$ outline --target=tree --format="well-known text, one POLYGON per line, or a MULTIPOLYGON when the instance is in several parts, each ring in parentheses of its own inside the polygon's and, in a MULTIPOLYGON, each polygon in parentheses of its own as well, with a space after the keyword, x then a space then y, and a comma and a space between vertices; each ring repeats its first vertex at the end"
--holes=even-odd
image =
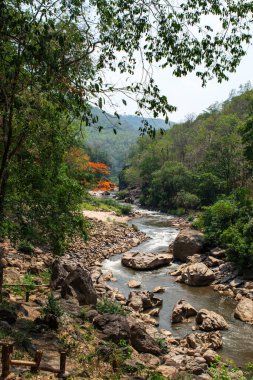
MULTIPOLYGON (((10 214, 10 205, 7 201, 12 196, 11 192, 16 178, 14 169, 22 162, 24 154, 28 154, 32 163, 36 162, 35 152, 41 153, 39 137, 45 123, 49 122, 51 128, 48 135, 52 136, 52 149, 64 140, 63 135, 72 125, 73 120, 87 125, 95 121, 96 117, 92 117, 91 104, 104 110, 106 101, 111 101, 111 95, 117 91, 122 94, 124 105, 127 97, 137 97, 137 116, 145 109, 156 117, 161 114, 168 122, 168 113, 175 109, 160 91, 147 67, 151 67, 155 63, 163 67, 172 67, 174 76, 183 76, 195 70, 197 76, 201 78, 203 84, 214 75, 220 81, 227 78, 227 74, 235 70, 245 52, 245 46, 251 41, 249 18, 252 13, 253 6, 251 1, 217 1, 187 0, 180 4, 163 0, 108 0, 62 0, 53 2, 48 0, 0 0, 0 221, 4 226, 10 214), (133 78, 123 87, 118 87, 105 79, 108 71, 117 71, 133 78), (213 16, 219 25, 215 31, 208 23, 207 16, 213 16), (140 61, 143 68, 143 76, 139 75, 138 69, 140 61), (53 114, 45 112, 50 108, 44 104, 53 105, 53 114), (33 140, 32 148, 28 145, 33 140)), ((58 168, 63 170, 62 153, 58 155, 55 149, 54 163, 59 160, 58 168)), ((44 178, 47 183, 54 183, 52 174, 57 166, 52 165, 52 173, 44 178)), ((22 180, 26 178, 29 166, 19 166, 22 171, 22 180)), ((144 123, 142 131, 153 132, 148 123, 144 123)), ((43 190, 49 195, 51 188, 42 183, 43 190)), ((36 206, 36 198, 28 197, 28 204, 32 199, 36 206)), ((16 218, 13 208, 12 218, 16 218)))
MULTIPOLYGON (((155 117, 162 113, 167 120, 168 113, 174 109, 160 92, 152 77, 146 72, 146 81, 129 84, 124 88, 117 88, 103 79, 102 71, 107 69, 133 75, 139 63, 137 55, 140 51, 143 65, 158 62, 162 67, 171 66, 175 76, 182 76, 196 69, 196 75, 201 78, 204 85, 211 76, 216 76, 218 80, 227 79, 227 73, 234 71, 245 53, 245 46, 251 39, 249 19, 253 6, 251 1, 217 1, 187 0, 180 5, 163 0, 134 1, 124 0, 90 0, 64 0, 52 2, 47 0, 36 1, 30 0, 1 0, 0 5, 0 84, 1 141, 0 190, 0 214, 4 216, 4 202, 9 172, 9 164, 29 134, 30 119, 36 110, 36 98, 42 91, 59 106, 67 117, 79 116, 87 125, 90 121, 89 105, 92 101, 102 109, 106 99, 117 90, 130 97, 136 93, 138 107, 152 112, 155 117), (206 22, 207 16, 213 16, 219 25, 217 31, 206 22)), ((144 129, 149 129, 149 125, 144 125, 144 129)))

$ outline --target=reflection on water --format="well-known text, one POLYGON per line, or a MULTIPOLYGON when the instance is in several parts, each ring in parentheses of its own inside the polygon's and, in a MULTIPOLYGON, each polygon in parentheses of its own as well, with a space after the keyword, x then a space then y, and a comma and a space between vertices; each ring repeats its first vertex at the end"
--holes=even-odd
MULTIPOLYGON (((165 287, 165 293, 157 295, 163 299, 163 306, 160 312, 159 321, 159 327, 169 329, 175 336, 183 336, 192 332, 191 327, 194 323, 184 323, 176 325, 171 325, 170 318, 174 304, 182 298, 188 301, 197 309, 204 308, 215 311, 224 316, 229 325, 229 331, 222 331, 224 346, 220 352, 222 356, 234 360, 239 366, 253 360, 253 327, 233 318, 233 314, 236 303, 234 300, 226 297, 221 297, 218 293, 207 287, 196 288, 174 282, 174 277, 169 275, 168 271, 176 267, 176 264, 151 271, 135 271, 121 265, 121 255, 119 254, 104 262, 103 267, 103 271, 111 270, 118 281, 110 285, 118 288, 127 297, 131 289, 126 285, 131 278, 142 282, 141 289, 152 291, 153 287, 161 286, 165 287)), ((179 232, 174 228, 169 227, 171 217, 155 212, 145 212, 144 216, 131 222, 148 235, 151 239, 132 249, 142 252, 157 252, 166 251, 179 232)))

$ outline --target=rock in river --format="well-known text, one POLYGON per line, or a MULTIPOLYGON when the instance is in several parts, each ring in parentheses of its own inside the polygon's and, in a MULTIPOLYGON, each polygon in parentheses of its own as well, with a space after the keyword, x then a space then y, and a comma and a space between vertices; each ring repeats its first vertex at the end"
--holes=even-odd
POLYGON ((181 299, 175 305, 172 312, 172 316, 171 319, 172 323, 179 323, 184 321, 191 317, 196 315, 197 314, 197 310, 187 302, 185 300, 181 299))
POLYGON ((223 330, 228 328, 228 325, 224 318, 220 315, 212 311, 210 311, 206 309, 200 309, 196 317, 196 322, 199 326, 200 330, 206 331, 223 330))
POLYGON ((192 286, 204 286, 209 285, 214 281, 215 277, 215 276, 214 272, 210 269, 203 263, 195 263, 197 264, 192 264, 187 266, 183 271, 181 275, 181 281, 186 284, 192 286))
POLYGON ((162 302, 163 302, 160 298, 156 297, 153 296, 155 295, 151 292, 147 291, 140 292, 142 291, 131 291, 129 295, 127 303, 127 305, 138 311, 144 311, 152 308, 156 308, 162 306, 162 302))
POLYGON ((179 234, 175 240, 173 247, 173 255, 174 259, 182 261, 186 261, 188 257, 198 253, 201 253, 204 245, 204 235, 200 232, 195 230, 187 229, 183 229, 179 234))
POLYGON ((245 322, 253 324, 253 301, 250 299, 245 297, 241 299, 236 308, 234 314, 235 318, 239 319, 245 322))
POLYGON ((141 287, 141 282, 136 280, 130 280, 128 283, 128 287, 131 288, 137 288, 141 287))
POLYGON ((124 254, 123 255, 122 260, 122 264, 128 267, 138 270, 149 270, 168 265, 171 263, 172 259, 172 255, 165 253, 148 253, 132 252, 128 252, 124 254))

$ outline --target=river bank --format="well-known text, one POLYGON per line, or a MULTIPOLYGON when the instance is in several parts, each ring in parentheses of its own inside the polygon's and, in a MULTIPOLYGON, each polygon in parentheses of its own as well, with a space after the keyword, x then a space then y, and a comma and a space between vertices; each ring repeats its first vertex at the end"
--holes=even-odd
MULTIPOLYGON (((55 347, 60 347, 63 339, 69 350, 69 370, 75 374, 73 378, 78 379, 80 371, 80 359, 82 362, 81 367, 88 371, 89 375, 81 378, 104 379, 103 372, 111 373, 107 379, 113 379, 114 369, 102 362, 95 368, 81 359, 82 356, 96 355, 93 347, 98 347, 111 339, 116 342, 123 341, 131 345, 131 358, 124 360, 124 364, 134 373, 130 375, 121 372, 119 379, 134 379, 139 372, 138 379, 148 379, 148 373, 155 372, 175 378, 186 376, 185 373, 191 373, 193 378, 206 379, 212 378, 208 372, 208 366, 217 353, 213 350, 222 346, 222 338, 220 332, 200 333, 191 331, 192 323, 177 325, 170 329, 166 322, 170 321, 171 311, 175 301, 186 296, 189 301, 199 307, 205 296, 196 288, 189 299, 189 292, 175 295, 175 300, 171 296, 175 291, 174 285, 186 290, 187 286, 177 284, 168 274, 168 267, 149 272, 142 272, 141 295, 128 287, 128 280, 135 278, 139 274, 129 269, 129 279, 117 271, 120 259, 119 253, 146 248, 155 252, 166 251, 177 235, 178 230, 190 225, 182 219, 176 219, 160 214, 151 226, 146 225, 146 231, 141 231, 139 220, 144 216, 142 215, 128 223, 135 223, 135 228, 98 213, 91 220, 90 240, 86 243, 77 238, 66 254, 59 260, 54 261, 51 286, 60 279, 61 290, 53 285, 55 295, 68 318, 61 321, 59 329, 53 339, 55 347), (93 306, 87 307, 80 321, 81 306, 76 302, 81 292, 62 295, 62 291, 66 276, 61 269, 76 273, 78 267, 86 268, 88 272, 83 272, 74 286, 77 291, 83 290, 82 286, 89 286, 89 293, 97 297, 110 300, 112 306, 115 301, 121 304, 126 316, 116 314, 112 317, 99 313, 93 306), (92 335, 92 342, 82 341, 78 332, 80 328, 92 335), (150 304, 145 311, 132 306, 137 302, 150 304), (168 284, 163 294, 163 280, 168 284), (82 280, 91 278, 92 283, 82 280), (159 328, 157 317, 160 313, 159 328), (129 303, 130 290, 132 295, 129 303), (201 301, 196 305, 196 299, 201 301), (163 302, 162 309, 160 298, 163 302), (156 293, 152 295, 154 288, 156 293), (76 346, 70 349, 70 345, 76 346)), ((28 272, 40 274, 44 269, 52 266, 53 258, 49 252, 37 251, 31 258, 17 252, 6 245, 6 280, 15 281, 17 277, 28 272), (8 277, 12 272, 12 278, 8 277)), ((36 292, 31 295, 29 305, 20 299, 20 304, 28 310, 27 318, 31 320, 39 315, 38 304, 45 305, 47 292, 36 292)), ((43 335, 36 341, 39 348, 46 339, 48 335, 43 335)), ((11 300, 16 302, 19 298, 11 296, 11 300)), ((214 305, 212 292, 210 300, 214 305)), ((150 212, 148 218, 154 218, 150 212)), ((123 362, 117 365, 123 368, 123 362)), ((51 345, 46 345, 48 352, 51 345)))

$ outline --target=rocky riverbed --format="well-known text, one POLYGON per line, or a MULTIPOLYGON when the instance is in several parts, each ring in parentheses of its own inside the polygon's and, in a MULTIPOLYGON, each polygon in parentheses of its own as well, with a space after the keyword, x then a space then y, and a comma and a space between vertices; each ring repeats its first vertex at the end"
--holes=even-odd
MULTIPOLYGON (((211 379, 208 367, 223 344, 222 334, 231 333, 231 322, 227 323, 227 315, 205 307, 205 300, 210 296, 212 307, 217 304, 210 287, 199 288, 199 285, 210 285, 220 292, 230 291, 222 296, 233 296, 234 301, 239 301, 234 316, 251 323, 252 311, 248 304, 250 300, 249 281, 240 278, 231 263, 226 263, 221 250, 205 252, 202 234, 189 230, 189 224, 183 220, 160 215, 142 232, 136 228, 108 218, 102 220, 98 217, 90 220, 92 226, 88 243, 76 238, 64 257, 55 260, 50 253, 37 249, 31 256, 18 252, 7 242, 1 243, 1 248, 5 253, 4 265, 6 283, 14 283, 27 272, 39 275, 45 268, 52 267, 51 287, 55 296, 60 302, 65 312, 78 316, 83 305, 89 305, 85 312, 87 319, 95 326, 98 344, 109 341, 118 344, 123 341, 131 345, 132 349, 131 359, 127 359, 125 364, 132 368, 142 366, 148 370, 155 371, 169 378, 174 378, 189 373, 199 379, 211 379), (99 299, 109 299, 122 305, 125 314, 100 313, 95 307, 99 299), (180 266, 172 264, 174 278, 168 273, 168 266, 174 259, 187 261, 180 266), (173 294, 176 285, 182 292, 176 293, 176 297, 168 298, 168 287, 171 283, 173 294), (122 260, 127 272, 116 272, 122 260), (189 294, 187 300, 182 300, 181 294, 189 294), (194 291, 187 292, 185 287, 194 291), (172 243, 176 239, 173 250, 172 243)), ((26 312, 38 317, 38 304, 45 305, 46 293, 38 291, 29 298, 34 304, 26 305, 26 312)), ((75 360, 71 359, 73 371, 77 370, 75 360)), ((17 301, 17 297, 10 294, 11 301, 17 301)), ((132 379, 135 377, 124 375, 122 379, 132 379)), ((145 375, 137 379, 146 379, 145 375)))

